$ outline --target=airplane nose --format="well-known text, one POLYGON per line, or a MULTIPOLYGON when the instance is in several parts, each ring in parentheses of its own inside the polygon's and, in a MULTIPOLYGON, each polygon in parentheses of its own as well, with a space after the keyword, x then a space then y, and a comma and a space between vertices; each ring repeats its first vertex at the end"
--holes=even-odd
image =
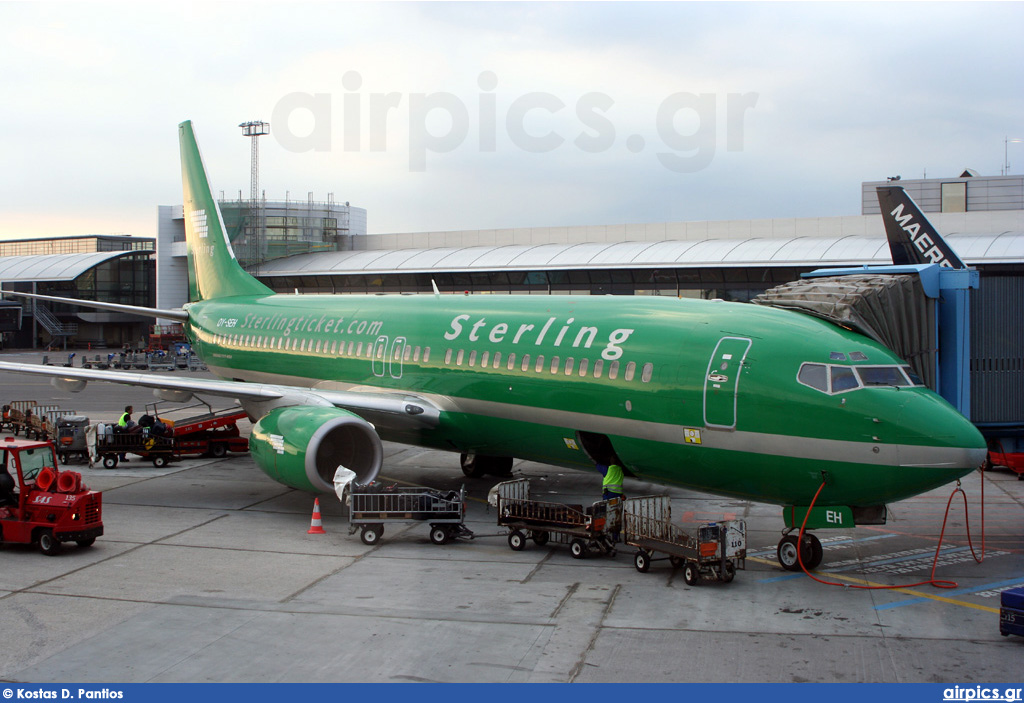
POLYGON ((973 424, 935 393, 911 391, 912 396, 904 401, 899 414, 899 464, 903 467, 931 470, 944 476, 942 483, 954 480, 978 468, 986 460, 987 446, 984 438, 973 424))

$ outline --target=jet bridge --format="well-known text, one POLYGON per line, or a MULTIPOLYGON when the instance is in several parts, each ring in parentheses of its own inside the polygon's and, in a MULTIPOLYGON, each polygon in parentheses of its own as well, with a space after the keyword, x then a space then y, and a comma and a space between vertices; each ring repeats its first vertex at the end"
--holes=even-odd
POLYGON ((769 290, 754 299, 754 303, 801 311, 855 330, 885 345, 907 361, 928 387, 936 391, 966 417, 970 418, 970 391, 969 290, 979 287, 980 278, 977 270, 948 268, 935 264, 917 264, 905 266, 877 266, 840 269, 821 269, 805 274, 804 278, 769 290))
POLYGON ((976 321, 973 332, 976 347, 972 369, 971 289, 981 289, 979 271, 967 267, 900 186, 877 188, 883 221, 895 265, 815 270, 797 281, 767 291, 752 302, 801 311, 856 330, 884 344, 907 361, 924 382, 975 423, 1007 466, 1016 461, 1024 468, 1024 375, 1021 371, 1019 316, 1012 311, 1021 308, 1019 288, 1003 285, 999 277, 986 276, 986 285, 974 302, 976 321), (979 384, 972 399, 972 374, 979 384))

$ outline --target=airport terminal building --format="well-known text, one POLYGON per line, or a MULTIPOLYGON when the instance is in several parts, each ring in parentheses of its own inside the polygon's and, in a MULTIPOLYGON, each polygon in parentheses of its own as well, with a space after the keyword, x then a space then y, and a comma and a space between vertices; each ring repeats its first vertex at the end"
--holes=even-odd
MULTIPOLYGON (((748 301, 768 289, 819 268, 891 264, 891 259, 874 188, 887 182, 866 182, 861 185, 862 214, 832 217, 623 224, 381 234, 367 234, 367 212, 348 203, 301 201, 221 201, 225 222, 240 262, 274 291, 316 294, 381 293, 431 293, 435 284, 443 292, 479 294, 658 295, 748 301)), ((1024 176, 979 176, 967 170, 955 178, 899 181, 965 262, 980 272, 981 288, 972 294, 972 420, 1024 422, 1024 219, 1024 176), (999 389, 997 404, 987 389, 999 389)), ((187 273, 182 206, 159 206, 156 240, 94 237, 96 247, 132 246, 115 251, 52 255, 80 257, 78 267, 57 260, 41 269, 28 267, 22 253, 0 250, 0 283, 70 297, 91 297, 168 308, 180 307, 187 299, 187 273)), ((141 335, 150 321, 117 319, 95 313, 58 309, 53 312, 63 323, 79 325, 77 335, 65 339, 120 345, 141 335)), ((33 332, 17 335, 17 346, 35 346, 51 339, 26 304, 25 314, 33 332)))

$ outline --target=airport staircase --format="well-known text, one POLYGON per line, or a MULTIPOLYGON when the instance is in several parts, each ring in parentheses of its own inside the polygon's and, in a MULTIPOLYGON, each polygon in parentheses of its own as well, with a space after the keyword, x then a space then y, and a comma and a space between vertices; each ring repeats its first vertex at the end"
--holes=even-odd
POLYGON ((51 336, 52 340, 51 344, 60 344, 66 348, 67 338, 77 335, 78 331, 78 323, 64 323, 58 319, 52 311, 37 299, 29 309, 34 311, 35 319, 51 336))

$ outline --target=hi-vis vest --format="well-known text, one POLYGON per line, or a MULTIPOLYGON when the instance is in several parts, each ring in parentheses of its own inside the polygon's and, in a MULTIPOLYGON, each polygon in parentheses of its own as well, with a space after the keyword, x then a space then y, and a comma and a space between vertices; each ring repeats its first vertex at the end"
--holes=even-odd
POLYGON ((623 491, 622 485, 623 481, 623 470, 621 466, 614 464, 610 464, 603 478, 602 487, 603 491, 609 491, 615 493, 621 494, 623 491))
POLYGON ((127 427, 127 418, 129 414, 128 412, 123 413, 118 422, 118 427, 127 427))

